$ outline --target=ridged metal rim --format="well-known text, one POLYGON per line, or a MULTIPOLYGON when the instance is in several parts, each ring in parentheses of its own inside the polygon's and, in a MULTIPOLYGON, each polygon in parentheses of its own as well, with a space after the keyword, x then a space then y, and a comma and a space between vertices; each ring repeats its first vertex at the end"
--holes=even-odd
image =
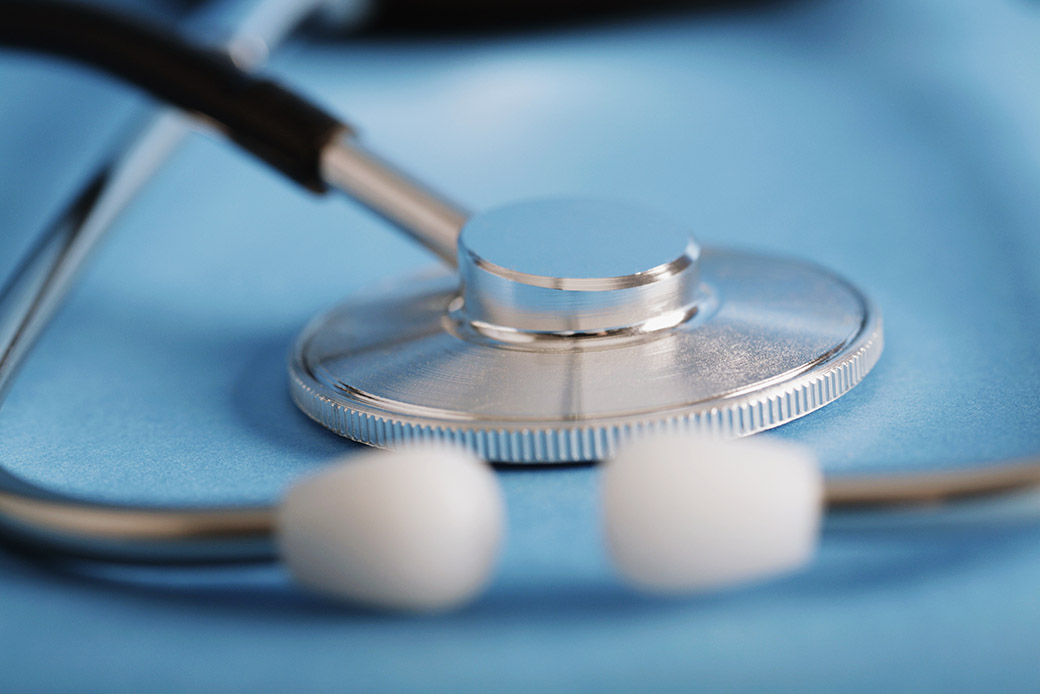
POLYGON ((431 424, 407 417, 391 416, 373 409, 346 406, 321 391, 325 388, 304 373, 290 360, 290 387, 293 400, 310 418, 336 433, 363 444, 390 449, 417 443, 444 443, 464 446, 486 460, 526 464, 552 464, 599 460, 611 457, 619 444, 635 437, 662 432, 687 431, 725 438, 742 437, 780 426, 829 404, 857 385, 876 364, 883 349, 883 324, 877 308, 868 304, 865 321, 856 337, 834 355, 786 381, 753 394, 739 393, 636 419, 591 421, 577 426, 534 425, 514 428, 484 428, 466 424, 431 424))

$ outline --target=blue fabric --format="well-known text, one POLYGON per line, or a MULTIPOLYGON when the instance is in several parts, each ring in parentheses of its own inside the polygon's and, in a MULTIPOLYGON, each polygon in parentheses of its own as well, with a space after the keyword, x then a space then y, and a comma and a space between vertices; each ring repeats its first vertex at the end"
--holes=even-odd
MULTIPOLYGON (((846 398, 773 434, 807 443, 831 472, 933 469, 1033 453, 1040 447, 1040 235, 1040 8, 1035 3, 903 2, 796 2, 746 16, 680 16, 505 37, 346 43, 291 48, 273 68, 360 124, 368 143, 477 209, 523 198, 572 194, 633 200, 692 224, 703 244, 751 247, 817 260, 860 284, 884 309, 888 346, 877 369, 846 398)), ((814 569, 778 583, 692 600, 649 600, 627 594, 608 568, 597 527, 594 468, 503 471, 511 531, 497 578, 485 598, 458 614, 434 618, 392 617, 332 607, 293 591, 279 570, 58 572, 0 553, 0 690, 532 690, 1008 691, 1040 688, 1040 524, 1026 517, 982 524, 921 524, 917 515, 843 516, 830 523, 814 569)), ((23 372, 0 417, 3 462, 30 480, 95 499, 186 503, 270 501, 293 478, 354 447, 299 415, 287 397, 283 358, 307 318, 360 286, 429 261, 422 252, 343 200, 313 200, 220 144, 198 137, 180 152, 120 223, 23 372)), ((0 55, 0 271, 7 272, 38 229, 113 144, 142 102, 102 80, 34 58, 0 55)))

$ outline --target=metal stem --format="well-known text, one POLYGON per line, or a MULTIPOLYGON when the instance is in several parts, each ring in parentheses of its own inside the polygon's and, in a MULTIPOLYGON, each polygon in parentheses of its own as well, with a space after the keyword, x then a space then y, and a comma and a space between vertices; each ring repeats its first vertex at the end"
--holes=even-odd
POLYGON ((329 185, 345 193, 381 216, 416 241, 430 250, 451 267, 457 266, 457 237, 469 214, 460 207, 362 147, 350 133, 346 133, 326 147, 322 160, 322 176, 329 185))

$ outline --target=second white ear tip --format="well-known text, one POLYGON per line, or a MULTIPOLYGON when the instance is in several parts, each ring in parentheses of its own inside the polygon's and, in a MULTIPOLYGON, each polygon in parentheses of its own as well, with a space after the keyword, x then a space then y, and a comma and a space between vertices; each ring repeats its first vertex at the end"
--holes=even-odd
POLYGON ((608 549, 616 566, 628 582, 644 591, 670 593, 698 592, 761 579, 796 569, 809 561, 815 553, 821 512, 822 477, 814 457, 806 450, 787 443, 764 439, 724 442, 685 435, 673 435, 637 441, 623 448, 615 459, 606 464, 602 482, 604 527, 608 549))
POLYGON ((290 490, 278 512, 278 542, 283 559, 296 580, 316 592, 355 603, 396 610, 436 611, 458 606, 475 597, 491 576, 504 528, 504 508, 498 483, 491 468, 463 451, 435 448, 415 448, 393 453, 366 451, 297 484, 290 490))

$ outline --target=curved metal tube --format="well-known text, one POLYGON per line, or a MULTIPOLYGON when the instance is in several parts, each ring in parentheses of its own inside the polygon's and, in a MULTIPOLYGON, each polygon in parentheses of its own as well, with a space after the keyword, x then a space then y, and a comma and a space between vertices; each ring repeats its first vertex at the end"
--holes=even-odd
MULTIPOLYGON (((275 511, 273 507, 237 508, 179 508, 169 509, 95 504, 39 489, 0 469, 0 536, 9 544, 35 555, 139 564, 222 564, 274 560, 277 555, 274 545, 275 511)), ((862 476, 827 480, 824 495, 830 508, 921 504, 1003 492, 1040 485, 1040 459, 1030 459, 979 470, 882 477, 862 476)))
POLYGON ((26 553, 51 558, 73 558, 136 564, 222 564, 273 560, 276 555, 272 540, 274 515, 272 508, 211 509, 169 509, 100 505, 40 490, 0 470, 0 536, 5 544, 26 553))
POLYGON ((828 506, 841 508, 848 507, 880 506, 933 503, 959 498, 1003 493, 1040 485, 1040 458, 1024 458, 962 470, 868 476, 836 477, 825 481, 825 495, 828 506))

